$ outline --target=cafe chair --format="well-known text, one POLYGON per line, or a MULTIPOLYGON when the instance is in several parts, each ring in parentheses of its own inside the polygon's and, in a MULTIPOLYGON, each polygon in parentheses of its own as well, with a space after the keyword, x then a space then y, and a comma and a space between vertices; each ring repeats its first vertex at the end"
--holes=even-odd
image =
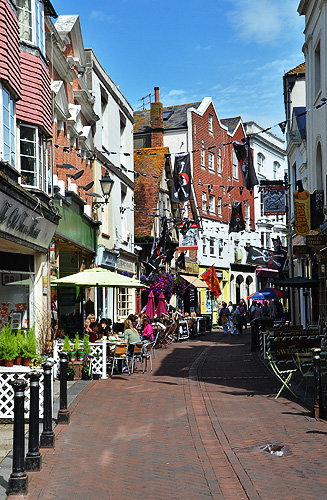
MULTIPOLYGON (((149 358, 150 364, 150 369, 152 373, 152 355, 154 344, 154 342, 152 342, 150 343, 143 344, 142 355, 143 360, 145 360, 145 370, 143 368, 143 372, 144 374, 144 371, 147 371, 147 362, 149 358)), ((143 367, 143 365, 142 364, 142 369, 143 367)))
POLYGON ((125 365, 127 365, 128 373, 130 376, 130 371, 129 364, 127 361, 127 344, 125 343, 118 343, 115 345, 115 349, 113 353, 109 358, 109 363, 111 360, 111 375, 112 377, 115 366, 117 367, 118 363, 120 362, 123 366, 125 361, 125 365))
POLYGON ((131 365, 131 373, 133 374, 137 366, 137 361, 141 361, 142 371, 144 374, 142 352, 143 344, 142 342, 138 342, 133 344, 129 344, 128 355, 128 361, 130 361, 131 365))
POLYGON ((275 397, 275 399, 278 399, 282 392, 286 388, 297 398, 298 396, 293 390, 290 382, 293 375, 298 369, 281 369, 281 365, 271 352, 267 351, 266 354, 270 367, 275 376, 282 384, 281 388, 275 397))

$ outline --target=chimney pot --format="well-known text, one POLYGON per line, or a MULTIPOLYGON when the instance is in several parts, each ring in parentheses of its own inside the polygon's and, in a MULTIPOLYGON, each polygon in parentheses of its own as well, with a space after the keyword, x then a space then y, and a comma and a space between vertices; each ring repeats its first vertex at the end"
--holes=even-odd
POLYGON ((155 102, 159 102, 159 87, 154 87, 155 95, 155 102))

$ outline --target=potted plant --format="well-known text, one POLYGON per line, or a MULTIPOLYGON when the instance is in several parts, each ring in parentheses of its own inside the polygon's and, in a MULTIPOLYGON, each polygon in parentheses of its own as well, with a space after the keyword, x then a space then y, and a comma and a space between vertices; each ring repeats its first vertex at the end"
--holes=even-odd
POLYGON ((85 334, 83 338, 83 347, 84 353, 90 355, 91 353, 91 347, 89 343, 89 335, 85 334))
POLYGON ((21 365, 23 364, 23 360, 24 346, 26 342, 25 336, 21 330, 19 330, 16 335, 17 347, 17 355, 15 360, 15 364, 17 365, 21 365))
POLYGON ((3 366, 4 364, 4 360, 3 356, 4 350, 4 338, 2 334, 0 334, 0 366, 3 366))
POLYGON ((75 372, 75 370, 72 362, 68 362, 67 367, 67 380, 72 381, 74 380, 75 372))
POLYGON ((78 331, 75 335, 75 338, 74 349, 76 353, 76 360, 81 360, 84 356, 85 353, 81 347, 79 338, 78 331))
POLYGON ((83 358, 82 371, 82 379, 85 380, 89 380, 91 377, 91 366, 89 358, 87 354, 85 354, 83 358))
POLYGON ((75 350, 71 348, 71 343, 69 338, 68 335, 65 335, 64 339, 63 348, 62 350, 68 353, 69 356, 71 360, 75 359, 75 350))
POLYGON ((17 344, 16 337, 14 334, 10 325, 6 324, 2 329, 1 335, 3 343, 3 351, 2 355, 5 362, 5 366, 12 367, 17 354, 17 344))
POLYGON ((23 352, 23 356, 24 360, 23 362, 24 366, 29 366, 32 358, 36 357, 37 344, 35 336, 35 328, 33 324, 33 327, 29 329, 29 330, 26 337, 23 352))

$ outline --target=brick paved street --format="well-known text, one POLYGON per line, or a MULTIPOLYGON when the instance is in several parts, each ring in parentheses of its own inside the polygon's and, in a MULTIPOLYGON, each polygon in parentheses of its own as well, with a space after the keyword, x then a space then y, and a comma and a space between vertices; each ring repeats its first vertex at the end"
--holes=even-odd
POLYGON ((29 473, 29 492, 25 500, 82 500, 105 499, 184 500, 221 499, 232 500, 251 499, 273 500, 277 497, 289 500, 325 499, 327 478, 326 423, 312 418, 310 413, 295 401, 284 397, 274 400, 279 384, 250 350, 250 333, 234 338, 215 332, 199 339, 171 345, 166 349, 157 350, 153 373, 114 376, 113 379, 95 381, 88 385, 71 406, 71 422, 69 426, 56 426, 56 450, 43 450, 43 467, 40 473, 29 473), (278 456, 262 450, 269 444, 279 444, 284 455, 278 456))

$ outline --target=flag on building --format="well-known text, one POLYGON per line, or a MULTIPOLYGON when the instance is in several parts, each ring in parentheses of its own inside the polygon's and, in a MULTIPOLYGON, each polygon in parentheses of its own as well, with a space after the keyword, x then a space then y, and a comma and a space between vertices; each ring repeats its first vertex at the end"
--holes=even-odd
POLYGON ((185 262, 185 252, 181 252, 177 259, 176 258, 175 266, 179 268, 184 270, 186 269, 185 262))
POLYGON ((283 270, 285 266, 287 259, 287 250, 279 246, 276 251, 252 246, 247 246, 246 249, 248 253, 247 256, 247 263, 253 264, 257 266, 262 266, 268 268, 279 270, 283 270))
POLYGON ((190 159, 190 155, 188 152, 187 154, 175 155, 175 160, 173 178, 172 186, 171 191, 171 201, 177 203, 183 203, 189 200, 190 196, 191 188, 191 178, 190 159))
POLYGON ((233 203, 231 217, 229 225, 229 233, 233 232, 237 232, 244 231, 245 229, 245 225, 242 210, 242 202, 240 202, 234 201, 233 203))
POLYGON ((245 137, 247 138, 242 139, 242 143, 235 141, 233 143, 234 150, 239 163, 242 174, 243 181, 243 185, 249 190, 255 185, 259 184, 254 167, 253 162, 252 153, 251 151, 249 137, 245 137))
POLYGON ((214 295, 217 297, 221 295, 221 290, 216 272, 214 266, 211 266, 210 268, 201 275, 201 277, 205 282, 208 286, 214 295))

